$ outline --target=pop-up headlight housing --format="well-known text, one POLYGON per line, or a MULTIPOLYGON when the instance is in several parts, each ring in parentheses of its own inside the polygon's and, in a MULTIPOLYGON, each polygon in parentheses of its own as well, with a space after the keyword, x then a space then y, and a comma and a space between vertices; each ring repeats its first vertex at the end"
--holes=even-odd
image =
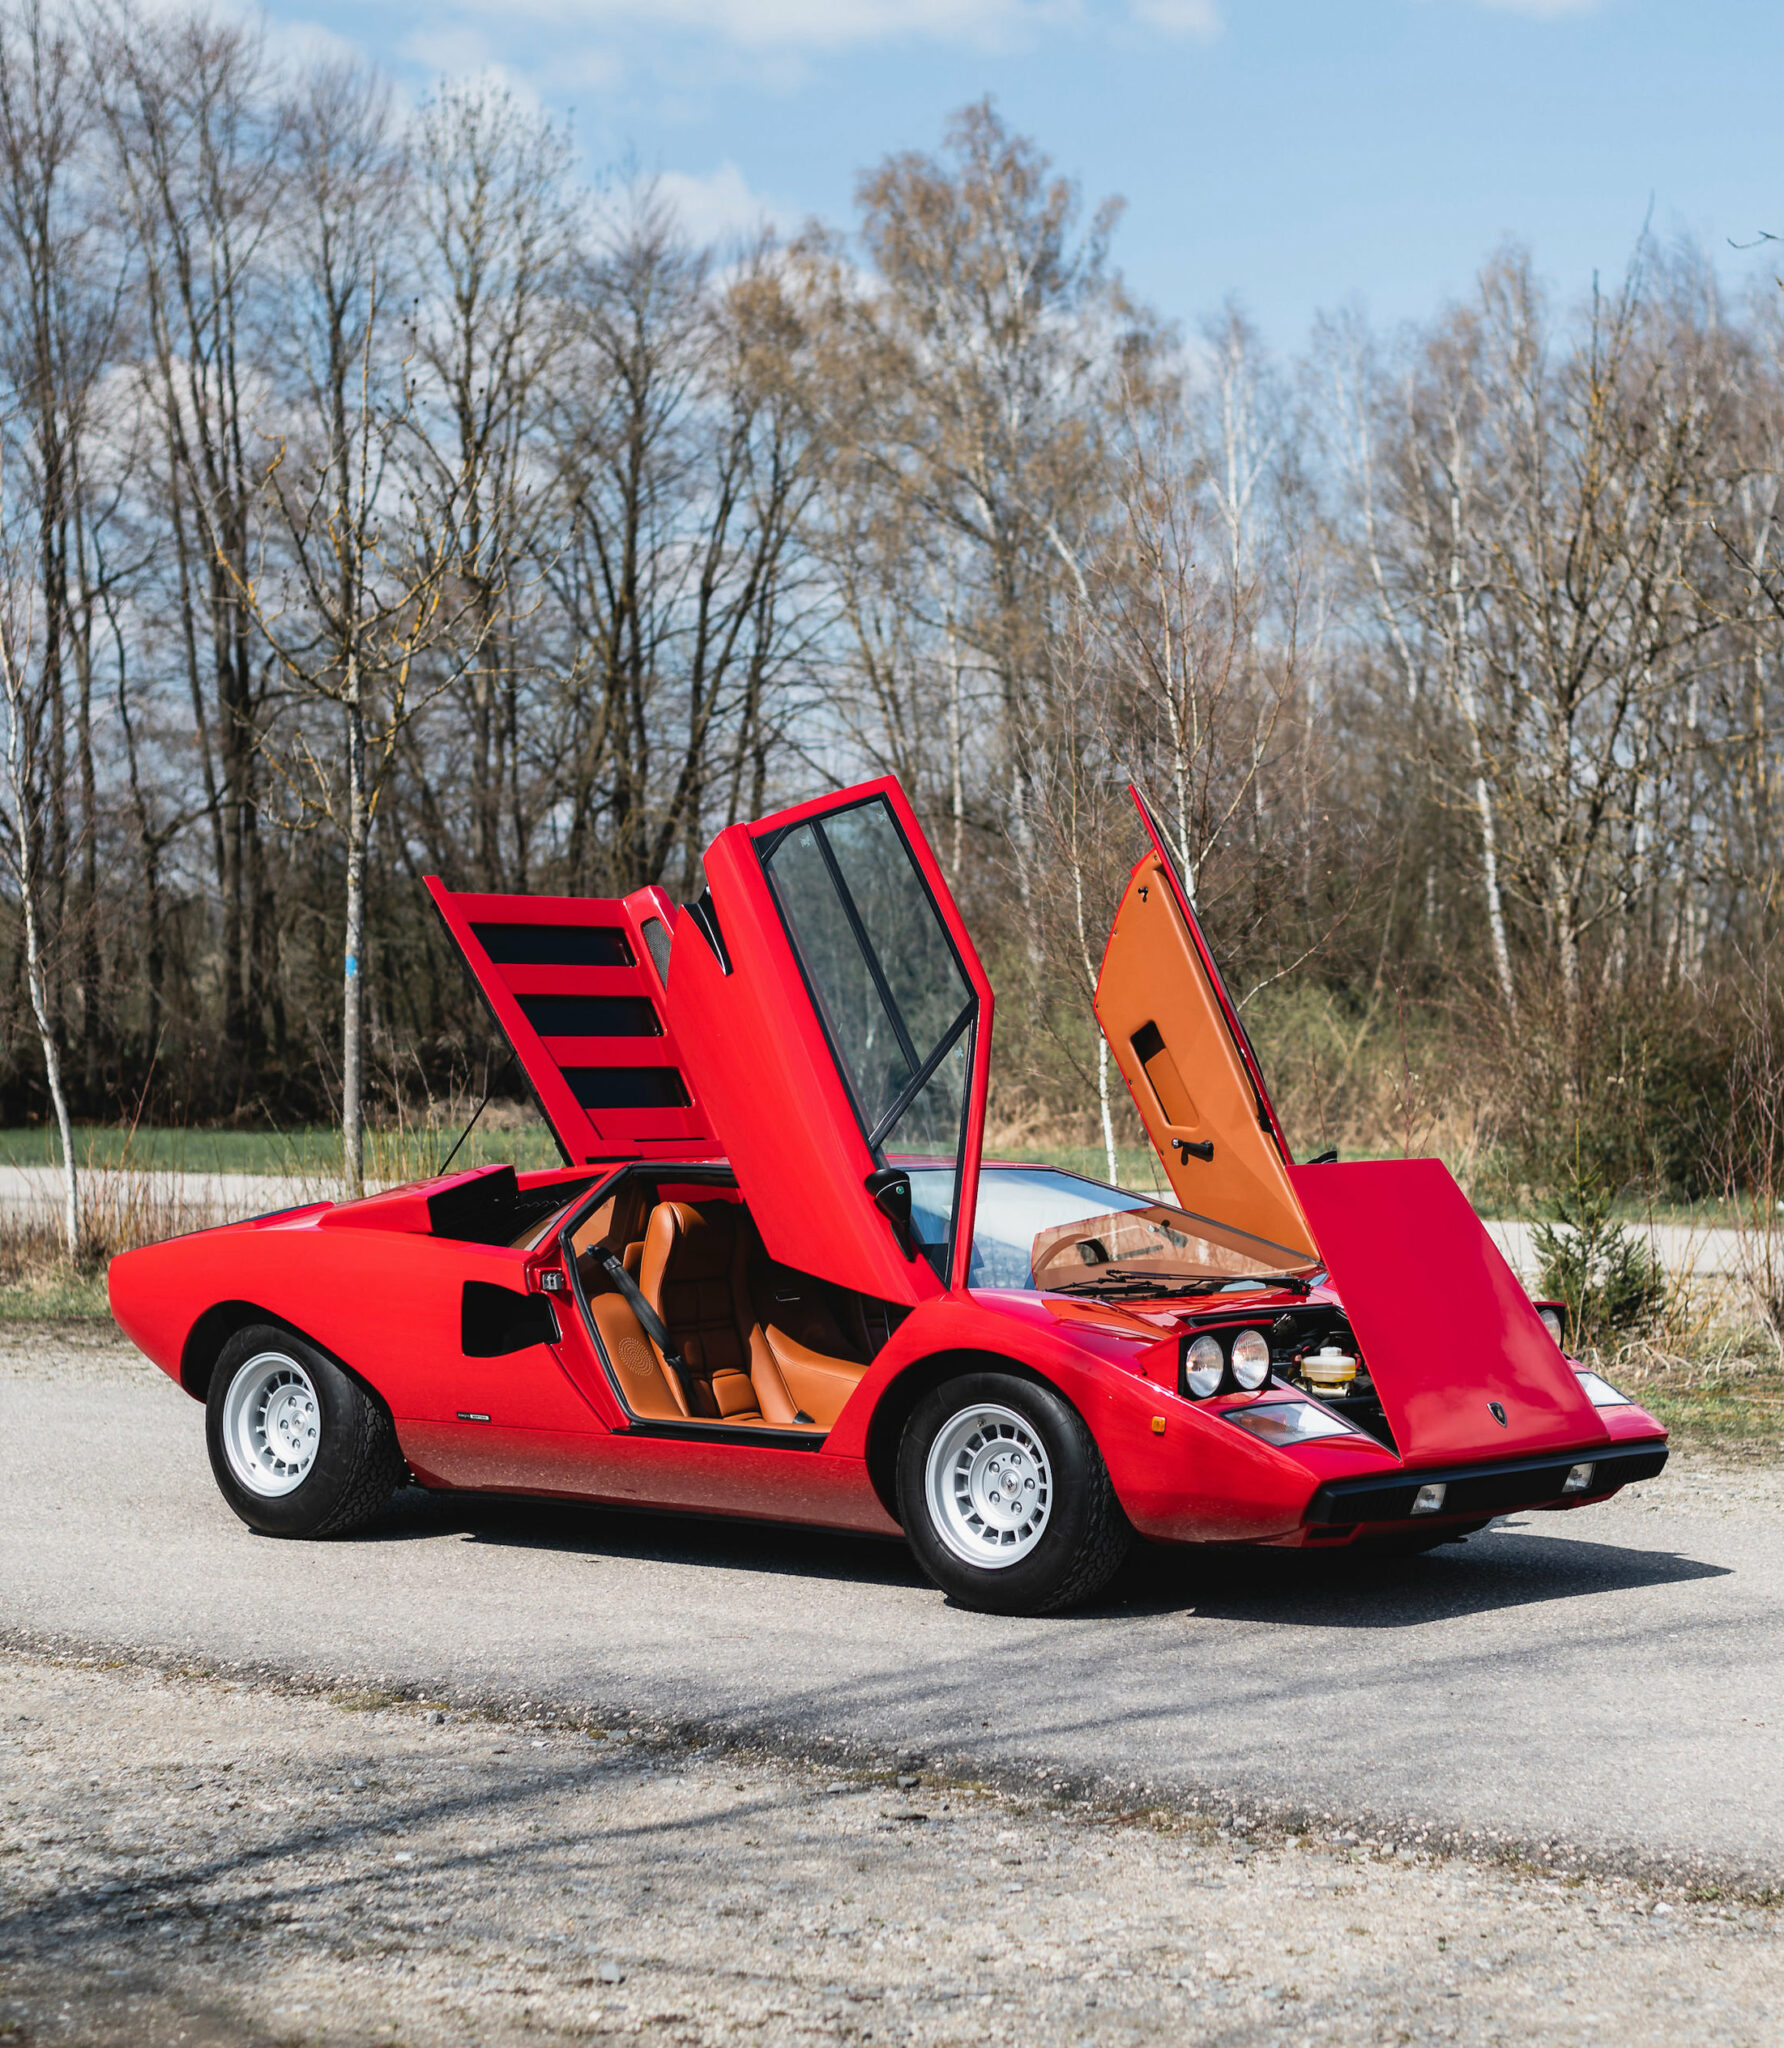
POLYGON ((1233 1341, 1230 1357, 1231 1370, 1235 1381, 1243 1391, 1257 1391, 1269 1378, 1271 1357, 1268 1339, 1262 1331, 1248 1328, 1240 1331, 1233 1341))
POLYGON ((1218 1338, 1206 1333, 1197 1337, 1186 1346, 1183 1359, 1184 1392, 1192 1398, 1206 1398, 1218 1392, 1226 1374, 1226 1353, 1218 1338))
POLYGON ((1269 1382, 1272 1358, 1268 1335, 1259 1328, 1240 1328, 1236 1330, 1206 1331, 1185 1340, 1181 1356, 1179 1392, 1189 1399, 1205 1399, 1219 1392, 1257 1392, 1269 1382))

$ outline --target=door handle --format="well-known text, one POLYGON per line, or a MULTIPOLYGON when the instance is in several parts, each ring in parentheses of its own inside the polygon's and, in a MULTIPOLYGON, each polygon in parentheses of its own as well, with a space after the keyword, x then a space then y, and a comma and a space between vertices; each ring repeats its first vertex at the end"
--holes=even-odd
POLYGON ((1211 1162, 1214 1155, 1214 1147, 1212 1141, 1194 1141, 1181 1138, 1171 1139, 1172 1147, 1178 1151, 1182 1163, 1186 1164, 1192 1155, 1205 1162, 1211 1162))

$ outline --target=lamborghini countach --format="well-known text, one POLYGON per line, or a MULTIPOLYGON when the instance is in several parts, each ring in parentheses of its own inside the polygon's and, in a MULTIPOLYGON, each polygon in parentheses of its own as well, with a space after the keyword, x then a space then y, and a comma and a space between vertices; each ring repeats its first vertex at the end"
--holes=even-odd
POLYGON ((1159 1186, 1127 1190, 1043 1166, 982 1160, 994 1000, 982 963, 904 791, 887 778, 724 830, 705 853, 705 894, 679 907, 655 887, 614 900, 475 894, 427 887, 563 1153, 560 1169, 485 1168, 199 1232, 120 1256, 110 1266, 110 1301, 123 1332, 206 1409, 209 1457, 224 1500, 252 1530, 319 1538, 364 1524, 400 1486, 495 1491, 902 1535, 928 1578, 962 1605, 1035 1615, 1091 1600, 1135 1543, 1422 1550, 1514 1510, 1580 1508, 1662 1469, 1666 1434, 1654 1418, 1567 1355, 1559 1312, 1532 1303, 1441 1162, 1296 1163, 1157 821, 1138 803, 1145 844, 1118 906, 1094 997, 1095 1015, 1157 1155, 1159 1186))

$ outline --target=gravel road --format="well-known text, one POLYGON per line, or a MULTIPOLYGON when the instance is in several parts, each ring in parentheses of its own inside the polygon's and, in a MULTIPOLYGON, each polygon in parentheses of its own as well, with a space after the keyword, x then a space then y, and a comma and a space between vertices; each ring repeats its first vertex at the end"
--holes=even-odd
POLYGON ((843 1770, 524 1717, 508 1722, 451 1711, 13 1654, 0 1660, 0 2040, 34 2048, 276 2048, 401 2042, 417 2048, 593 2040, 672 2044, 1082 2044, 1579 2044, 1776 2043, 1784 2026, 1777 1910, 1422 1854, 1406 1844, 1229 1832, 1162 1814, 1115 1822, 1081 1806, 1011 1797, 934 1772, 843 1770))

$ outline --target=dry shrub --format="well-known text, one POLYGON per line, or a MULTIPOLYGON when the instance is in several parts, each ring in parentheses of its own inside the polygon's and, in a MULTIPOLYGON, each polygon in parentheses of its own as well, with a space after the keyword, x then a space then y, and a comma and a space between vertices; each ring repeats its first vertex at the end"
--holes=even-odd
POLYGON ((1308 983, 1267 992, 1254 1003, 1246 1019, 1279 1115, 1298 1158, 1336 1149, 1341 1159, 1438 1156, 1471 1192, 1492 1154, 1498 1114, 1491 1098, 1491 1075, 1451 1016, 1384 991, 1360 1002, 1347 993, 1308 983))

